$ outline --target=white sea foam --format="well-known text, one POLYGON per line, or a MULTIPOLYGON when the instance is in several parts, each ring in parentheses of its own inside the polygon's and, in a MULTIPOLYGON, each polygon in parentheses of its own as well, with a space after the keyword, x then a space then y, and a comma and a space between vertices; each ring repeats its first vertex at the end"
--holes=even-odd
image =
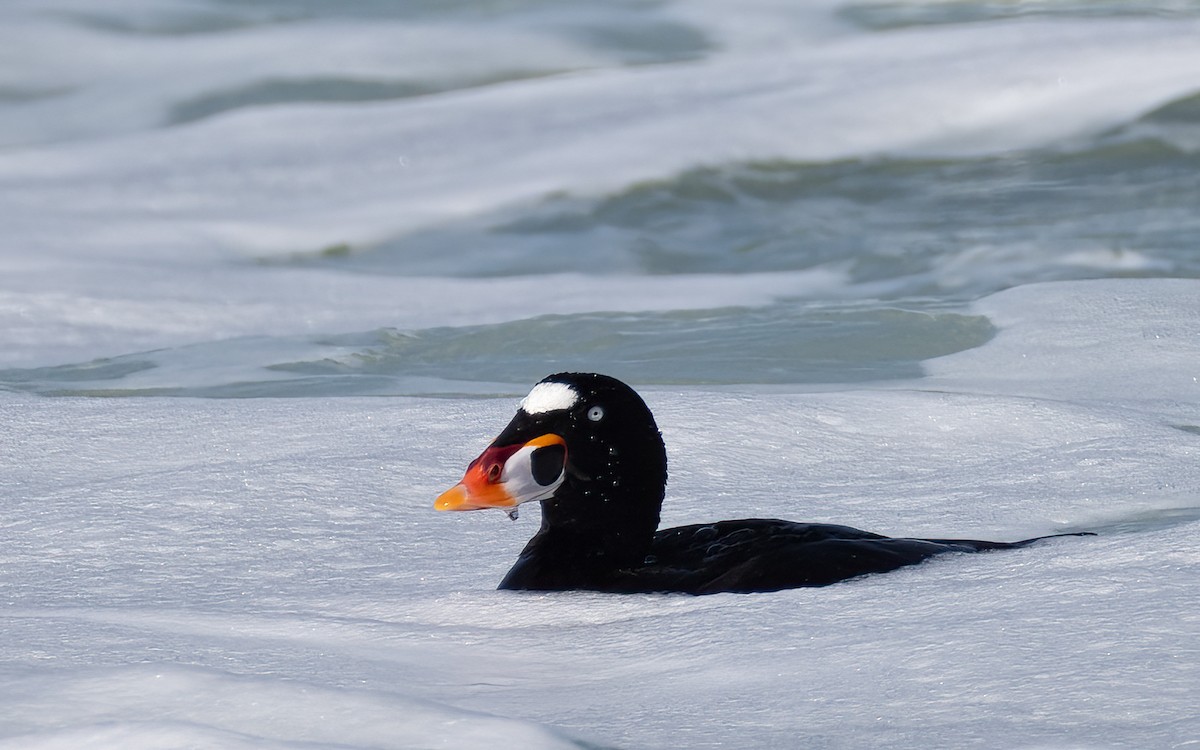
POLYGON ((0 442, 9 450, 3 488, 8 522, 0 526, 5 609, 0 656, 10 667, 0 688, 0 735, 10 747, 213 745, 248 747, 424 747, 438 742, 563 748, 566 736, 617 747, 820 746, 858 742, 906 748, 1003 735, 1012 745, 1171 746, 1196 735, 1194 645, 1200 487, 1193 356, 1164 356, 1163 340, 1187 355, 1192 339, 1147 335, 1161 325, 1180 335, 1195 315, 1196 282, 1112 281, 1032 286, 980 302, 1003 326, 995 342, 937 363, 937 376, 896 388, 817 393, 755 394, 650 389, 644 393, 665 434, 672 468, 665 523, 764 515, 841 522, 889 533, 1010 538, 1091 527, 1102 536, 1053 541, 1014 552, 958 557, 838 586, 765 595, 691 598, 578 594, 514 595, 491 590, 536 526, 536 518, 512 524, 497 514, 436 515, 431 500, 511 415, 509 399, 160 400, 40 399, 0 393, 0 442))
POLYGON ((1195 280, 1099 280, 1088 282, 1054 283, 1022 286, 977 301, 976 309, 1002 328, 999 335, 985 349, 966 351, 926 363, 934 387, 957 387, 979 392, 999 392, 1076 402, 1108 401, 1137 404, 1139 409, 1163 409, 1181 419, 1200 420, 1200 330, 1200 291, 1195 280))
POLYGON ((579 747, 545 728, 528 722, 458 709, 392 693, 258 677, 212 669, 160 664, 123 666, 52 673, 24 681, 22 695, 4 695, 6 708, 30 733, 8 740, 0 739, 0 747, 53 750, 86 747, 136 750, 169 747, 261 748, 340 747, 416 747, 495 748, 498 741, 518 743, 523 747, 555 749, 579 747), (53 708, 68 704, 72 707, 66 715, 53 708))

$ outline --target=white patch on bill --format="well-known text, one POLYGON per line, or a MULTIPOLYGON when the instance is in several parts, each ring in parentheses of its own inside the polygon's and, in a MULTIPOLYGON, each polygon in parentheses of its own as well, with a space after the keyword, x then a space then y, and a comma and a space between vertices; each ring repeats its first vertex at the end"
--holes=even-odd
POLYGON ((529 414, 539 414, 553 411, 570 409, 578 402, 580 397, 577 391, 567 384, 556 382, 544 382, 536 384, 528 395, 519 403, 519 408, 529 414))

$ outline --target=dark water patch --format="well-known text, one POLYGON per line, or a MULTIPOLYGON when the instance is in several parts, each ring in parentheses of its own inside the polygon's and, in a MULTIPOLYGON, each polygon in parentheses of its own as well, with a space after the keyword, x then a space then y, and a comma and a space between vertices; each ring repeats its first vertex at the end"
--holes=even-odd
POLYGON ((1200 92, 1194 95, 1173 101, 1154 110, 1143 117, 1142 121, 1155 122, 1176 122, 1200 125, 1200 92))
POLYGON ((70 93, 71 89, 66 87, 42 88, 0 85, 0 103, 24 104, 59 97, 70 93))
POLYGON ((218 342, 70 366, 0 372, 0 387, 54 396, 185 396, 220 398, 469 393, 492 389, 495 383, 527 384, 560 369, 605 371, 641 384, 719 385, 730 384, 842 384, 922 376, 921 361, 981 345, 995 334, 988 319, 950 312, 887 308, 812 308, 787 302, 765 308, 735 308, 657 313, 600 313, 545 316, 490 325, 403 331, 391 329, 319 338, 261 339, 218 342))
POLYGON ((481 3, 476 0, 342 0, 335 2, 324 0, 217 0, 208 3, 179 6, 148 6, 144 8, 117 7, 107 10, 99 7, 65 14, 84 25, 113 32, 152 36, 174 36, 217 33, 256 26, 327 20, 466 20, 528 13, 552 5, 548 0, 516 0, 502 4, 481 3))
POLYGON ((613 18, 606 13, 593 22, 559 27, 564 35, 594 49, 618 53, 622 61, 628 64, 649 64, 697 59, 712 51, 715 46, 700 29, 686 24, 664 19, 647 18, 644 14, 622 14, 613 18))
POLYGON ((713 50, 715 45, 701 29, 668 16, 666 3, 649 0, 615 0, 600 6, 580 0, 507 0, 503 2, 481 2, 474 0, 348 0, 337 2, 322 0, 219 0, 209 3, 175 7, 115 8, 107 11, 101 7, 64 13, 78 24, 115 33, 150 36, 178 36, 222 33, 247 28, 303 22, 342 21, 407 21, 435 24, 499 24, 572 41, 581 46, 612 55, 617 61, 627 64, 650 64, 695 59, 713 50))
POLYGON ((353 102, 404 98, 430 93, 432 88, 416 83, 401 81, 375 81, 334 78, 311 78, 298 80, 268 80, 210 93, 178 103, 171 107, 167 119, 169 124, 187 123, 230 110, 252 106, 308 102, 353 102))
POLYGON ((340 103, 390 100, 420 96, 445 91, 478 86, 551 74, 558 71, 494 71, 486 77, 434 84, 429 82, 368 80, 343 78, 272 79, 212 92, 178 103, 171 107, 167 119, 168 124, 180 124, 194 121, 232 110, 246 107, 303 103, 340 103))
POLYGON ((218 8, 195 5, 187 8, 152 7, 134 10, 127 7, 107 11, 101 8, 77 10, 62 14, 81 26, 107 32, 131 35, 156 36, 184 36, 220 33, 268 23, 273 19, 249 16, 243 13, 227 13, 218 8))
POLYGON ((1200 15, 1200 5, 1190 0, 1144 3, 1127 0, 1019 0, 1015 2, 1002 0, 940 0, 936 2, 865 2, 847 5, 838 11, 839 17, 861 28, 878 31, 924 26, 990 22, 1029 17, 1075 19, 1147 17, 1158 18, 1185 18, 1200 15))
POLYGON ((80 382, 92 383, 100 381, 117 381, 131 375, 153 369, 157 366, 150 358, 152 354, 117 358, 96 360, 80 364, 21 369, 0 369, 0 386, 6 386, 14 390, 24 390, 26 386, 35 389, 40 389, 50 384, 58 384, 80 382))
POLYGON ((1181 154, 1193 156, 1200 152, 1200 93, 1170 101, 1131 123, 1114 129, 1105 135, 1103 140, 1116 140, 1122 142, 1142 141, 1168 144, 1181 154))
MULTIPOLYGON (((500 2, 482 2, 476 0, 340 0, 336 3, 325 0, 215 0, 212 5, 226 12, 279 20, 318 19, 477 20, 495 20, 504 18, 545 15, 569 8, 584 10, 589 6, 576 0, 504 0, 500 2)), ((637 3, 632 0, 618 0, 613 4, 628 11, 640 7, 653 7, 661 3, 637 3)))

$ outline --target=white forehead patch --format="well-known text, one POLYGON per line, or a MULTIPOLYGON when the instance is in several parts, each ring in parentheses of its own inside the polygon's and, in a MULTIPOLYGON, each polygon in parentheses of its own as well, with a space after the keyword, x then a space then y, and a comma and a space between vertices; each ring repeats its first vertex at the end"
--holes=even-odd
POLYGON ((580 399, 579 393, 567 384, 556 382, 544 382, 535 385, 528 395, 519 403, 519 408, 529 414, 539 414, 557 410, 564 410, 572 408, 580 399))

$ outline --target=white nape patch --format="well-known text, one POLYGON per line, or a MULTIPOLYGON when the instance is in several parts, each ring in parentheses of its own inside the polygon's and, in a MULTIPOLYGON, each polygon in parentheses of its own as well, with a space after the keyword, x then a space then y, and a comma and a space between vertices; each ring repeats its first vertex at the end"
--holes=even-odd
POLYGON ((566 410, 574 406, 580 399, 579 393, 569 385, 557 382, 544 382, 536 384, 528 395, 519 403, 519 408, 529 414, 539 414, 557 410, 566 410))

